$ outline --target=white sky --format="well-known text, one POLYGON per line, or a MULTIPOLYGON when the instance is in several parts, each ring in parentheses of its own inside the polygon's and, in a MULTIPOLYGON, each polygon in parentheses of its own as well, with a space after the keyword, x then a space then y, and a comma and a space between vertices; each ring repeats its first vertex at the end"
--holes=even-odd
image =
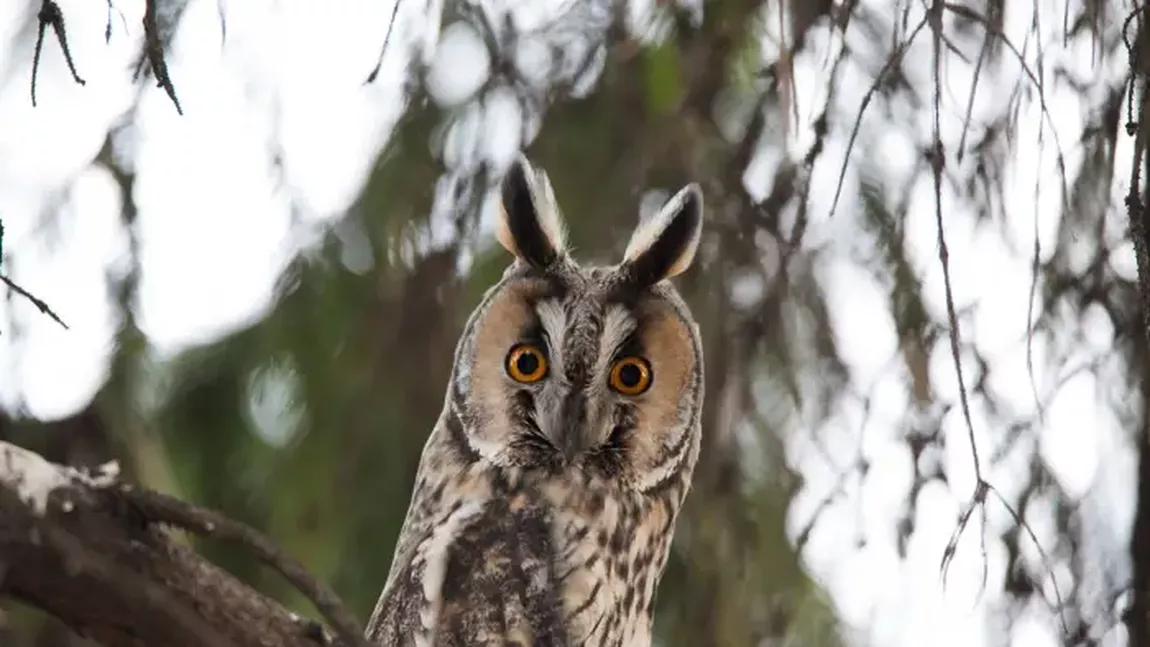
MULTIPOLYGON (((398 74, 407 39, 434 39, 440 30, 423 19, 436 13, 418 2, 405 3, 379 82, 361 85, 376 59, 392 4, 367 0, 224 2, 228 42, 222 46, 217 0, 191 0, 168 62, 185 114, 180 118, 159 89, 146 90, 132 139, 138 147, 136 197, 143 276, 138 306, 139 324, 162 356, 217 338, 266 311, 277 274, 318 227, 334 220, 349 206, 399 109, 398 74), (283 177, 269 165, 268 146, 278 138, 284 154, 283 177), (282 178, 291 187, 294 204, 275 190, 282 178)), ((815 171, 810 241, 830 246, 820 272, 856 391, 873 397, 868 418, 860 403, 846 403, 832 422, 817 430, 800 428, 788 451, 809 484, 793 506, 791 524, 795 534, 861 450, 871 467, 861 489, 855 477, 813 531, 805 559, 863 645, 1002 645, 986 606, 1000 601, 1005 549, 988 538, 989 578, 981 594, 982 556, 977 515, 961 544, 944 590, 939 578, 940 556, 974 483, 966 428, 956 407, 942 422, 949 443, 939 460, 952 489, 933 482, 921 493, 907 560, 897 558, 894 529, 913 472, 902 432, 908 407, 885 290, 853 260, 865 253, 854 230, 856 204, 848 184, 834 220, 826 216, 846 141, 839 131, 815 171)), ((119 196, 109 173, 89 166, 109 126, 131 102, 134 92, 124 69, 141 35, 142 0, 118 0, 111 43, 104 43, 105 5, 91 0, 60 0, 83 88, 70 81, 54 38, 45 43, 36 109, 29 103, 30 42, 0 55, 0 214, 6 227, 4 271, 50 303, 72 328, 66 332, 22 302, 0 305, 0 405, 50 419, 70 414, 90 400, 104 377, 114 323, 104 273, 121 271, 127 240, 118 227, 119 196)), ((1035 201, 1034 181, 1057 187, 1053 154, 1037 145, 1041 115, 1033 101, 1019 120, 1019 149, 1009 172, 1007 223, 976 226, 967 207, 943 190, 956 305, 978 305, 963 320, 963 335, 991 359, 991 389, 1020 418, 1036 409, 1024 361, 1030 249, 1036 230, 1046 259, 1052 251, 1059 210, 1057 190, 1044 190, 1035 201)), ((1049 401, 1037 448, 1068 492, 1084 496, 1083 512, 1097 553, 1125 551, 1133 505, 1133 453, 1107 402, 1115 396, 1089 372, 1053 388, 1076 363, 1107 354, 1114 332, 1096 311, 1078 340, 1035 338, 1037 390, 1049 401), (1071 367, 1049 367, 1043 360, 1051 344, 1075 350, 1071 367)), ((439 99, 454 104, 469 99, 490 65, 468 31, 445 26, 429 82, 439 99)), ((943 284, 937 259, 932 187, 926 182, 915 187, 907 238, 935 320, 944 318, 943 284)), ((893 182, 913 172, 914 144, 929 137, 929 113, 905 109, 904 128, 869 129, 864 153, 879 157, 893 182)), ((787 154, 802 155, 811 140, 810 121, 825 98, 827 43, 823 37, 796 65, 801 128, 792 128, 787 154)), ((519 147, 515 109, 495 110, 451 141, 465 155, 476 132, 488 134, 482 153, 503 162, 519 147)), ((1046 96, 1071 172, 1082 157, 1075 147, 1085 106, 1061 88, 1046 96)), ((944 140, 956 145, 972 69, 952 58, 947 70, 944 140)), ((1018 620, 1010 644, 1020 647, 1054 646, 1057 628, 1045 607, 1018 620)), ((1123 70, 1093 68, 1088 50, 1061 53, 1048 45, 1047 66, 1060 62, 1100 89, 1123 70)), ((974 105, 975 119, 996 112, 1018 70, 1007 65, 997 76, 986 72, 974 105)), ((938 397, 955 402, 957 390, 949 347, 944 343, 930 351, 929 372, 938 397)), ((1026 444, 988 474, 1009 499, 1020 488, 1033 443, 1026 444)), ((989 456, 1004 428, 976 397, 971 406, 981 456, 989 456)), ((27 0, 0 3, 0 39, 8 43, 34 8, 27 0)), ((874 69, 836 88, 842 113, 854 113, 874 69)), ((762 191, 782 151, 760 155, 745 177, 752 192, 762 191)), ((930 41, 925 32, 907 60, 926 98, 930 41)), ((1008 3, 1006 34, 1023 43, 1032 3, 1008 3)), ((1133 278, 1133 256, 1128 245, 1111 259, 1120 274, 1133 278)), ((1119 197, 1108 217, 1108 241, 1122 235, 1119 197)), ((1048 546, 1053 533, 1045 516, 1029 519, 1048 546)), ((991 530, 1011 521, 1000 506, 989 506, 991 530)), ((1047 42, 1061 29, 1060 20, 1045 19, 1047 42)), ((1043 16, 1061 16, 1062 6, 1046 2, 1043 16)), ((872 106, 869 123, 889 119, 872 106)), ((1129 160, 1129 142, 1121 143, 1117 157, 1129 160)), ((966 363, 967 385, 975 382, 975 366, 966 363)), ((1118 629, 1103 644, 1124 644, 1118 629)), ((968 174, 974 161, 968 158, 955 171, 968 174)), ((1069 573, 1059 572, 1064 591, 1069 590, 1069 573)), ((1122 564, 1107 566, 1122 580, 1122 564)))

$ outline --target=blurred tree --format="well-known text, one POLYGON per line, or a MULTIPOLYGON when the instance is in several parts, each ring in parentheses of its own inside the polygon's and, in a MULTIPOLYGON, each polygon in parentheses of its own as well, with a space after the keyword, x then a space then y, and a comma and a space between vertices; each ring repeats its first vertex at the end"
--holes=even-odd
MULTIPOLYGON (((488 134, 513 105, 517 144, 550 173, 582 257, 616 259, 640 204, 689 180, 703 185, 709 210, 701 265, 679 281, 704 331, 708 372, 705 447, 658 601, 656 628, 660 645, 839 645, 849 637, 828 594, 803 560, 820 513, 868 480, 871 459, 861 439, 838 484, 796 520, 795 500, 810 488, 794 449, 847 426, 862 429, 883 394, 844 359, 843 327, 828 299, 827 272, 848 263, 884 292, 897 340, 894 428, 913 472, 893 532, 904 559, 929 489, 942 483, 963 503, 972 490, 943 463, 948 447, 977 454, 971 512, 1010 505, 1007 523, 964 521, 955 528, 999 543, 1006 559, 995 563, 1005 596, 991 602, 1009 628, 1027 609, 1040 609, 1066 644, 1095 644, 1125 631, 1129 644, 1150 645, 1150 455, 1146 431, 1147 345, 1136 280, 1119 268, 1129 215, 1113 200, 1125 160, 1118 150, 1125 121, 1141 142, 1144 16, 1119 1, 1035 4, 1025 44, 1015 42, 1005 0, 953 3, 716 0, 700 3, 584 1, 540 8, 530 24, 502 3, 445 2, 441 23, 474 35, 490 60, 490 73, 476 92, 455 104, 438 97, 420 44, 388 34, 389 47, 410 58, 405 106, 351 210, 284 273, 274 307, 257 322, 161 363, 154 360, 132 314, 138 264, 115 283, 122 322, 107 384, 84 410, 65 420, 41 424, 15 412, 0 420, 0 437, 75 464, 121 458, 134 478, 262 528, 344 595, 360 617, 367 617, 385 577, 424 438, 439 412, 456 336, 466 315, 508 262, 480 225, 508 156, 488 134), (1040 204, 1058 204, 1054 246, 1020 250, 1035 272, 1024 344, 1036 408, 1020 411, 1005 401, 988 348, 968 335, 973 304, 953 298, 948 254, 924 259, 916 235, 944 249, 947 231, 1011 230, 1024 220, 1016 197, 1024 129, 1035 132, 1062 175, 1040 204), (1139 454, 1132 539, 1123 556, 1107 553, 1093 534, 1101 532, 1083 496, 1068 492, 1040 450, 1044 410, 1071 374, 1094 373, 1127 444, 1139 454), (1071 94, 1084 116, 1070 165, 1047 102, 1055 91, 1071 94), (1085 357, 1081 351, 1090 319, 1102 314, 1112 331, 1112 349, 1085 357), (914 153, 906 173, 887 169, 892 132, 914 153), (1094 73, 1066 59, 1052 66, 1052 50, 1092 53, 1094 73), (963 395, 937 381, 961 359, 963 395), (369 248, 367 269, 346 262, 352 244, 369 248), (816 104, 800 124, 799 88, 816 104), (995 475, 1023 472, 1022 484, 1002 485, 995 475), (1047 379, 1035 380, 1034 360, 1042 361, 1047 379)), ((206 555, 255 586, 310 614, 305 600, 236 550, 196 542, 206 555)), ((185 3, 150 0, 141 68, 156 66, 156 52, 177 33, 185 3)), ((94 161, 112 171, 121 189, 125 228, 134 223, 133 176, 115 142, 134 119, 130 112, 94 161)), ((15 609, 20 644, 70 644, 56 625, 15 609)), ((1144 146, 1136 145, 1132 167, 1140 170, 1144 146)))

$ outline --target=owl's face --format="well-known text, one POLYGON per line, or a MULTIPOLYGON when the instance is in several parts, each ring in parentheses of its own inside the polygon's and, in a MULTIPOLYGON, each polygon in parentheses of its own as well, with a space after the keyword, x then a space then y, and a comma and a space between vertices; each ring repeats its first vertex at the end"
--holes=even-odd
POLYGON ((698 332, 685 305, 667 279, 688 267, 696 251, 701 224, 702 197, 696 185, 688 186, 636 230, 621 263, 615 266, 583 268, 570 258, 563 245, 562 227, 546 176, 521 159, 510 171, 503 185, 499 240, 517 258, 472 315, 459 344, 450 397, 460 412, 469 449, 493 465, 551 472, 569 470, 615 482, 621 487, 647 492, 680 470, 698 441, 703 369, 698 332))

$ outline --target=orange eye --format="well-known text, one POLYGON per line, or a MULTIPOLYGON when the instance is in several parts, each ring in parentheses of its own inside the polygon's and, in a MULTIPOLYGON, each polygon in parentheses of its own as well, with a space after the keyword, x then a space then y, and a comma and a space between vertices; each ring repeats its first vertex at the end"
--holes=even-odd
POLYGON ((521 344, 513 347, 506 360, 506 369, 511 378, 522 383, 534 383, 542 379, 547 373, 548 366, 546 358, 540 349, 530 344, 521 344))
POLYGON ((632 356, 619 359, 612 365, 609 377, 609 383, 612 389, 624 395, 635 396, 642 394, 650 387, 652 379, 651 369, 647 361, 640 357, 632 356))

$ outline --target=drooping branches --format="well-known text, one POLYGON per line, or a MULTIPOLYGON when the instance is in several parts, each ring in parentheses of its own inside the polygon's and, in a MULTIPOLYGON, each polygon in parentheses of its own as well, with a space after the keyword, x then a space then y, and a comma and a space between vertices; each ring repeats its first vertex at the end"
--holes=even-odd
MULTIPOLYGON (((37 83, 42 50, 46 32, 50 28, 54 32, 74 81, 81 85, 86 85, 86 81, 79 76, 73 60, 65 26, 65 19, 63 13, 55 0, 42 0, 40 9, 37 15, 38 31, 34 52, 31 76, 31 99, 33 107, 37 105, 37 83)), ((142 68, 142 64, 145 60, 150 66, 159 86, 166 92, 179 114, 183 114, 182 109, 169 74, 165 58, 164 40, 160 35, 160 27, 157 15, 158 0, 147 0, 145 4, 145 12, 143 20, 144 34, 144 49, 141 64, 137 66, 137 76, 142 68)), ((110 40, 112 32, 112 17, 113 5, 112 0, 108 0, 108 17, 105 29, 105 40, 110 40)))

